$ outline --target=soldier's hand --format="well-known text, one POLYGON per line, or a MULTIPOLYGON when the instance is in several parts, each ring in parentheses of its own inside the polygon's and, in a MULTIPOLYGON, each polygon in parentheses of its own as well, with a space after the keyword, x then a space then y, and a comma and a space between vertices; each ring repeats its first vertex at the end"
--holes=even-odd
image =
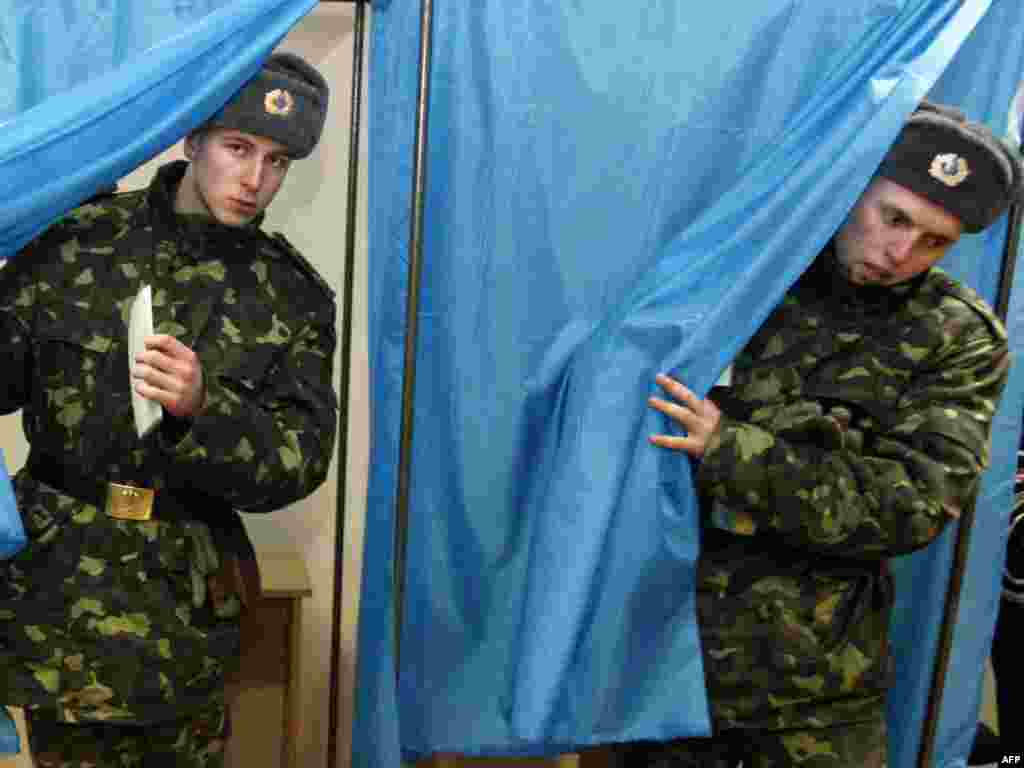
POLYGON ((657 397, 650 397, 647 404, 668 416, 682 427, 686 432, 685 436, 658 434, 649 436, 650 442, 659 446, 684 452, 695 458, 701 458, 704 454, 707 444, 717 429, 721 418, 721 411, 712 400, 699 398, 695 393, 676 380, 664 374, 659 374, 656 378, 657 383, 677 402, 668 401, 657 397))
POLYGON ((171 335, 159 334, 146 337, 144 341, 145 349, 136 356, 132 372, 135 389, 142 397, 159 402, 169 414, 183 419, 197 415, 205 405, 205 387, 201 362, 194 351, 171 335))

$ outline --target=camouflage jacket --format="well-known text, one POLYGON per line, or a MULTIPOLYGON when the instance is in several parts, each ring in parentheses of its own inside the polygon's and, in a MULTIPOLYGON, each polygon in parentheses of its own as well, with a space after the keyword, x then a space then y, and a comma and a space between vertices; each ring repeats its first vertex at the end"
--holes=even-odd
POLYGON ((732 387, 711 392, 724 416, 698 468, 697 483, 707 515, 698 578, 698 605, 710 702, 716 727, 812 727, 881 717, 889 675, 887 629, 892 600, 884 559, 923 547, 936 538, 947 522, 974 502, 982 472, 989 462, 989 426, 1008 373, 1009 359, 1005 329, 982 300, 937 268, 891 289, 853 287, 837 274, 827 249, 793 288, 735 361, 732 387))
MULTIPOLYGON (((212 527, 239 529, 237 510, 266 513, 310 494, 326 477, 336 429, 336 399, 332 386, 336 310, 330 288, 282 237, 265 235, 256 223, 244 228, 224 227, 211 218, 175 215, 172 201, 187 164, 180 162, 161 167, 148 190, 117 195, 77 208, 0 270, 0 343, 6 362, 0 380, 0 413, 23 409, 23 427, 33 455, 41 452, 84 476, 160 489, 181 489, 204 494, 202 514, 212 527), (153 285, 154 331, 176 336, 199 355, 207 391, 207 408, 190 422, 166 417, 159 428, 140 440, 136 434, 130 400, 127 319, 133 297, 144 283, 153 285)), ((13 482, 30 541, 25 551, 0 565, 0 686, 5 704, 53 707, 64 720, 151 721, 171 717, 199 705, 222 684, 225 665, 237 655, 238 622, 216 616, 208 604, 196 605, 191 584, 199 554, 187 520, 124 521, 108 517, 103 510, 21 471, 13 482)))

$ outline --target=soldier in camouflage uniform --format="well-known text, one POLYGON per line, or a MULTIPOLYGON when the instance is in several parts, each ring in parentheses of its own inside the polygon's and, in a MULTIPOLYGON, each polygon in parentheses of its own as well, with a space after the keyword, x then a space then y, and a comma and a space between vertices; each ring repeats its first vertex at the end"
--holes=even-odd
POLYGON ((978 295, 933 266, 964 231, 977 232, 990 225, 1019 193, 1021 170, 1014 151, 954 110, 925 103, 911 117, 843 226, 735 360, 731 387, 716 387, 705 400, 668 375, 656 378, 666 395, 649 401, 684 432, 651 436, 654 445, 685 452, 696 460, 696 484, 703 501, 702 551, 698 566, 697 607, 713 732, 712 738, 626 745, 618 754, 625 765, 724 768, 742 760, 744 767, 863 768, 886 764, 885 693, 891 676, 886 636, 893 596, 885 559, 924 547, 975 501, 982 470, 989 464, 989 425, 1008 374, 1009 359, 1005 329, 978 295))
POLYGON ((147 190, 108 197, 76 208, 0 270, 0 341, 7 362, 0 380, 0 412, 23 409, 23 429, 32 449, 25 468, 15 476, 16 493, 29 538, 26 550, 0 566, 0 687, 3 704, 25 707, 31 749, 39 766, 221 766, 227 730, 223 689, 225 672, 239 655, 239 610, 255 589, 247 577, 255 558, 236 510, 266 513, 306 496, 324 481, 333 448, 337 407, 332 385, 335 326, 334 295, 319 275, 283 237, 262 232, 263 211, 277 193, 292 160, 310 155, 322 131, 329 89, 320 74, 297 56, 273 55, 220 113, 185 140, 186 160, 161 166, 147 190), (155 334, 145 339, 145 348, 129 361, 127 323, 133 299, 146 284, 151 285, 155 334), (162 406, 162 422, 140 438, 133 418, 132 391, 162 406))

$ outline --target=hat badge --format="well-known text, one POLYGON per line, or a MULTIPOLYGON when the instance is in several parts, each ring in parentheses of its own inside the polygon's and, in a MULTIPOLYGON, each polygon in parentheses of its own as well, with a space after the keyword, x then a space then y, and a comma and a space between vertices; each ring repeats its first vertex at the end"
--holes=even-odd
POLYGON ((971 173, 970 167, 964 158, 952 153, 938 155, 933 159, 929 172, 932 177, 949 187, 955 187, 962 183, 971 173))
POLYGON ((266 93, 264 101, 265 111, 270 114, 283 117, 287 117, 294 109, 294 100, 291 94, 287 90, 281 89, 275 89, 266 93))

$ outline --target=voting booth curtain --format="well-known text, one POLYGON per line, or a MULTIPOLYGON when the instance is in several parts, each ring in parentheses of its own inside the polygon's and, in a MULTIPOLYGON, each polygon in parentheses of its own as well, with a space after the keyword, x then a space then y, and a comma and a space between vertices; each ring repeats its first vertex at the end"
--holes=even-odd
MULTIPOLYGON (((531 0, 435 1, 423 271, 401 668, 397 684, 393 670, 391 565, 401 382, 421 3, 416 0, 374 1, 370 81, 370 330, 373 408, 353 764, 385 767, 438 750, 480 754, 547 754, 620 740, 705 734, 709 728, 693 611, 693 566, 697 553, 697 516, 688 461, 649 448, 645 435, 662 427, 643 402, 663 369, 704 393, 839 224, 915 103, 927 93, 959 105, 1005 134, 1024 67, 1017 0, 759 0, 722 6, 656 0, 636 6, 531 0)), ((0 254, 5 259, 60 215, 167 147, 218 109, 316 0, 176 0, 172 2, 5 0, 0 7, 0 254)), ((959 767, 970 745, 995 613, 1019 428, 1022 384, 1017 366, 996 421, 993 463, 979 507, 954 642, 932 764, 959 767)), ((892 765, 910 768, 917 752, 955 532, 952 527, 937 545, 894 564, 900 591, 892 632, 901 677, 891 699, 892 765)), ((946 265, 992 301, 997 286, 1005 227, 959 244, 946 265)), ((1014 291, 1007 320, 1016 352, 1024 311, 1014 291)))
MULTIPOLYGON (((370 72, 370 337, 372 440, 361 609, 354 766, 392 766, 437 751, 479 755, 551 754, 609 742, 705 735, 709 726, 693 607, 693 567, 697 552, 697 514, 688 459, 651 448, 645 437, 665 427, 645 403, 657 371, 670 371, 701 393, 707 389, 836 229, 916 102, 929 93, 964 107, 1005 134, 1013 95, 1022 76, 1022 30, 1015 1, 855 0, 816 3, 768 0, 723 6, 657 0, 637 6, 531 0, 432 3, 421 271, 399 669, 394 671, 392 566, 409 265, 422 3, 411 0, 375 1, 370 72)), ((995 428, 995 463, 981 500, 956 642, 933 765, 962 765, 975 724, 982 667, 993 623, 1020 416, 1019 381, 1014 379, 995 428)), ((900 600, 892 625, 900 679, 892 698, 892 766, 914 766, 951 560, 952 528, 937 545, 897 564, 900 600)), ((964 241, 948 259, 949 268, 993 301, 1006 225, 964 241)))
MULTIPOLYGON (((26 535, 16 503, 3 450, 0 447, 0 558, 7 558, 17 553, 26 543, 26 535)), ((0 701, 0 756, 17 752, 20 747, 18 735, 12 718, 0 701)))

